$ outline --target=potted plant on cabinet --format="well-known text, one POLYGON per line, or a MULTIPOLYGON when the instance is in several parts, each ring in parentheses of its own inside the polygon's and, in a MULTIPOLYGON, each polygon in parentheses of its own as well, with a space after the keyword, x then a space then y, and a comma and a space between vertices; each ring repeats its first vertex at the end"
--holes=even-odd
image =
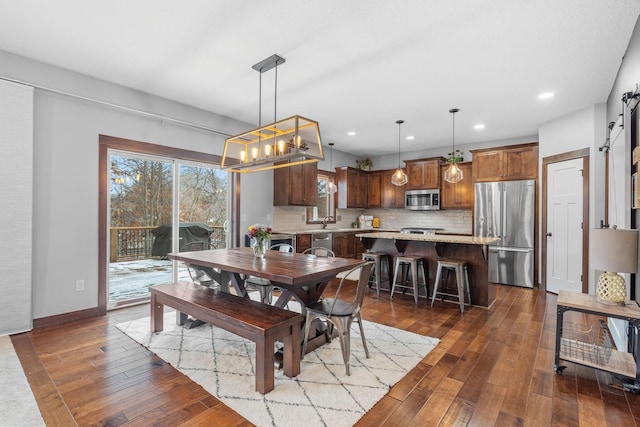
POLYGON ((369 157, 365 157, 357 161, 356 159, 356 162, 357 166, 362 170, 366 170, 368 171, 373 164, 371 159, 369 157))
POLYGON ((461 150, 456 149, 455 151, 448 153, 447 163, 455 163, 464 162, 463 153, 461 150))

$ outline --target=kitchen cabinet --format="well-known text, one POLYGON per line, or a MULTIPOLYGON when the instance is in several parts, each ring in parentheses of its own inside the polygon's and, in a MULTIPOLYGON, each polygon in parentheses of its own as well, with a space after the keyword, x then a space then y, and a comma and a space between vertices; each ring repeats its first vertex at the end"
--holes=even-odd
POLYGON ((311 234, 298 234, 296 235, 296 239, 295 248, 297 253, 301 253, 305 250, 311 247, 311 234))
POLYGON ((457 183, 450 183, 444 180, 444 173, 451 166, 448 164, 442 164, 440 167, 440 205, 441 209, 470 209, 473 207, 474 191, 474 187, 472 175, 472 162, 462 162, 457 165, 463 173, 463 180, 457 183))
POLYGON ((382 199, 381 180, 381 172, 371 172, 367 174, 367 208, 380 208, 382 199))
POLYGON ((406 186, 396 186, 391 183, 391 178, 395 171, 394 169, 382 172, 381 177, 381 187, 382 191, 381 208, 405 208, 405 192, 406 186))
POLYGON ((440 163, 446 160, 441 157, 435 157, 433 158, 410 160, 405 160, 406 168, 406 172, 408 177, 408 181, 406 187, 407 190, 418 189, 435 189, 439 188, 440 180, 440 163))
POLYGON ((318 201, 317 196, 317 163, 307 163, 304 164, 274 169, 274 179, 273 206, 316 206, 318 201))
POLYGON ((333 251, 337 257, 350 258, 355 258, 355 232, 333 232, 333 251))
POLYGON ((340 167, 336 169, 336 182, 338 189, 338 203, 337 207, 340 209, 351 208, 367 208, 367 172, 351 167, 340 167))
POLYGON ((358 229, 354 231, 340 232, 333 232, 333 251, 337 257, 352 258, 361 259, 362 254, 365 250, 364 245, 360 239, 356 237, 356 234, 366 233, 367 231, 358 229))
POLYGON ((490 149, 470 150, 473 156, 473 180, 478 182, 485 181, 498 181, 532 179, 536 179, 538 170, 538 143, 531 143, 490 149))

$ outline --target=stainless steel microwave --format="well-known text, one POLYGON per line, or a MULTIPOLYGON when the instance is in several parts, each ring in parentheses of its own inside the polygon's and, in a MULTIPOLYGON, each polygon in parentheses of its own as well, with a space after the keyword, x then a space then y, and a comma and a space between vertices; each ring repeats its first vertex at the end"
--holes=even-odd
POLYGON ((428 190, 405 190, 405 209, 410 210, 440 210, 440 189, 430 189, 428 190))

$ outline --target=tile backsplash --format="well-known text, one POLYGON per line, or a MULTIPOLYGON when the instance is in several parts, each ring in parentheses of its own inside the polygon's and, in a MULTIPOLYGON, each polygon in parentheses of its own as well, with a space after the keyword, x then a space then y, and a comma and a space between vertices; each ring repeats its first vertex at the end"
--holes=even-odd
MULTIPOLYGON (((353 222, 362 214, 375 216, 380 218, 380 228, 387 229, 399 229, 403 227, 427 227, 440 228, 453 233, 471 234, 473 217, 471 209, 457 210, 447 210, 418 212, 401 209, 368 209, 364 210, 354 209, 336 209, 337 224, 330 224, 329 228, 349 228, 353 222)), ((319 224, 306 224, 306 208, 298 207, 273 207, 273 228, 278 231, 301 231, 319 228, 319 224)))

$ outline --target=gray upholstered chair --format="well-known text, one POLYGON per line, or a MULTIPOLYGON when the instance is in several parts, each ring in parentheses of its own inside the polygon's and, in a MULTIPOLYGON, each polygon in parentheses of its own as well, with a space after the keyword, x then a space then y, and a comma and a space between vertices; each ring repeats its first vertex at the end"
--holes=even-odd
POLYGON ((327 322, 327 340, 330 341, 333 330, 332 325, 337 329, 346 370, 346 374, 350 376, 350 332, 352 324, 354 320, 358 323, 365 353, 367 358, 369 358, 369 354, 363 329, 360 313, 365 293, 373 264, 371 261, 350 270, 340 281, 335 297, 331 298, 326 298, 306 308, 306 318, 302 356, 303 358, 306 351, 311 322, 315 319, 319 319, 327 322), (360 272, 355 295, 352 301, 345 301, 339 298, 346 278, 357 269, 361 269, 360 272))

